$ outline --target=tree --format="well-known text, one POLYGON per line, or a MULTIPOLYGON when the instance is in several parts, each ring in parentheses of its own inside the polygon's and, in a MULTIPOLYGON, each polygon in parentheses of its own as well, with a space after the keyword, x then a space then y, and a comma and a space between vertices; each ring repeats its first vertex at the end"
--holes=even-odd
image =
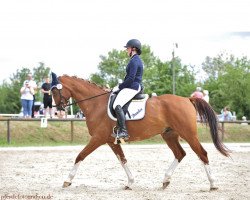
MULTIPOLYGON (((126 67, 129 60, 129 56, 128 58, 126 51, 119 51, 114 49, 110 52, 108 52, 108 56, 102 56, 104 55, 100 55, 101 61, 98 66, 98 70, 99 72, 92 74, 90 77, 91 80, 98 84, 104 85, 108 84, 111 88, 118 84, 119 79, 123 80, 124 77, 126 72, 126 67)), ((142 48, 143 54, 141 55, 142 61, 143 59, 145 69, 151 66, 153 66, 157 59, 153 54, 151 51, 149 46, 143 44, 142 48)))
POLYGON ((193 66, 181 65, 181 61, 182 60, 178 59, 176 71, 176 94, 180 96, 182 96, 189 97, 192 92, 193 92, 194 88, 196 88, 195 77, 194 67, 193 66))
POLYGON ((42 101, 42 94, 39 89, 41 88, 42 83, 43 83, 45 78, 48 77, 49 77, 51 69, 49 67, 45 67, 45 64, 43 62, 39 62, 39 66, 36 68, 35 66, 33 69, 33 75, 34 79, 38 86, 38 92, 36 94, 36 100, 38 101, 42 101))
POLYGON ((220 55, 215 58, 210 58, 205 61, 213 61, 206 64, 205 62, 203 66, 209 67, 210 71, 206 70, 212 75, 204 83, 205 87, 209 89, 210 93, 210 102, 213 107, 219 112, 223 107, 228 106, 232 109, 231 110, 236 112, 239 119, 244 115, 249 119, 250 115, 250 61, 245 57, 240 59, 235 57, 231 55, 226 57, 222 55, 220 55), (213 76, 216 72, 217 70, 217 75, 213 76))
MULTIPOLYGON (((20 69, 15 70, 17 71, 11 75, 10 79, 10 83, 4 82, 3 83, 0 87, 0 94, 1 92, 0 99, 0 104, 1 102, 0 109, 0 113, 20 113, 21 109, 20 93, 20 89, 23 85, 23 84, 26 79, 28 74, 32 72, 29 68, 24 67, 20 69)), ((39 67, 35 68, 33 68, 33 74, 34 79, 38 84, 39 87, 45 77, 49 75, 50 68, 44 66, 44 63, 40 63, 39 67)), ((39 91, 37 94, 37 100, 41 100, 41 96, 39 91)))
MULTIPOLYGON (((144 65, 143 86, 144 84, 145 93, 156 93, 159 95, 168 93, 172 93, 172 71, 170 62, 163 62, 152 53, 150 47, 146 45, 142 45, 142 53, 141 57, 143 61, 144 65)), ((91 80, 98 84, 105 85, 109 85, 111 88, 118 84, 118 80, 124 78, 126 66, 130 58, 127 56, 125 51, 112 50, 112 51, 108 53, 108 56, 100 56, 101 60, 98 66, 99 72, 91 75, 91 80)), ((192 72, 191 74, 186 66, 182 66, 179 59, 177 58, 175 63, 176 67, 177 84, 177 94, 182 95, 190 95, 193 87, 194 81, 194 76, 192 72)))
POLYGON ((45 67, 45 64, 43 62, 39 62, 39 66, 37 68, 33 68, 34 79, 37 83, 41 83, 40 84, 44 82, 44 79, 50 75, 50 70, 52 70, 48 67, 45 67))
POLYGON ((0 113, 8 113, 9 104, 6 103, 6 101, 7 97, 10 92, 9 88, 10 88, 8 83, 4 81, 2 84, 1 86, 0 84, 0 94, 1 92, 0 99, 0 113))
POLYGON ((223 97, 228 99, 227 101, 229 106, 231 106, 237 113, 239 117, 241 117, 245 114, 248 118, 250 115, 250 101, 249 97, 250 89, 250 62, 245 58, 241 58, 243 59, 235 59, 231 65, 230 64, 226 65, 226 70, 224 75, 220 77, 219 82, 220 82, 221 90, 225 92, 223 97))
POLYGON ((118 80, 123 78, 125 74, 126 63, 128 59, 125 52, 123 51, 119 51, 114 49, 110 52, 108 52, 108 56, 105 56, 101 55, 100 57, 102 61, 99 63, 98 68, 99 72, 91 75, 91 80, 98 84, 105 85, 109 85, 107 86, 113 87, 118 84, 118 80))
POLYGON ((216 79, 220 76, 224 74, 225 72, 225 68, 227 64, 231 64, 235 59, 233 55, 231 55, 220 53, 222 54, 220 54, 213 58, 207 56, 205 59, 205 62, 202 63, 202 68, 206 73, 209 77, 209 78, 216 79))
POLYGON ((30 69, 26 68, 22 68, 21 70, 17 69, 16 73, 14 74, 10 77, 11 82, 12 83, 8 84, 8 92, 6 96, 5 97, 4 101, 8 106, 7 110, 5 111, 8 113, 20 113, 21 109, 20 93, 20 89, 23 85, 24 81, 26 80, 27 74, 31 73, 30 69))

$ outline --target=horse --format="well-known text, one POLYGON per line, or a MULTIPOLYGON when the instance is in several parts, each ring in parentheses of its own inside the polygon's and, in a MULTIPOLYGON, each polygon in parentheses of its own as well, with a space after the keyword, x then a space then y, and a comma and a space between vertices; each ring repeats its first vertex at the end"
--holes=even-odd
MULTIPOLYGON (((203 163, 210 185, 210 190, 218 189, 215 183, 215 179, 210 169, 209 162, 206 150, 202 146, 198 139, 197 130, 197 112, 201 122, 209 126, 212 140, 217 150, 226 157, 230 156, 230 151, 222 142, 219 133, 219 126, 217 117, 213 109, 207 102, 202 99, 189 97, 184 97, 168 94, 151 97, 146 101, 146 112, 143 119, 135 121, 126 121, 128 132, 130 136, 128 142, 144 140, 154 136, 160 134, 168 146, 172 151, 174 155, 174 160, 170 166, 166 171, 162 184, 163 190, 169 185, 171 177, 174 171, 186 154, 179 142, 181 138, 187 142, 203 163)), ((115 139, 112 135, 116 122, 109 117, 107 113, 108 102, 111 90, 100 86, 87 80, 72 76, 64 75, 57 77, 56 73, 52 73, 52 85, 51 90, 55 103, 58 108, 66 108, 69 104, 69 98, 72 97, 81 109, 86 117, 86 122, 91 138, 89 142, 77 156, 73 167, 63 185, 63 187, 67 187, 71 185, 81 162, 90 154, 103 144, 108 144, 120 162, 127 176, 128 181, 124 189, 130 189, 134 182, 134 178, 128 166, 126 157, 123 152, 121 144, 115 143, 115 139)))

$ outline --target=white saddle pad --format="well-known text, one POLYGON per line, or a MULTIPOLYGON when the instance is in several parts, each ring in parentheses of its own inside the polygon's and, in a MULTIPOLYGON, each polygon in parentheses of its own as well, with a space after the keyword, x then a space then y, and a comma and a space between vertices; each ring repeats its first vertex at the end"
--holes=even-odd
MULTIPOLYGON (((147 100, 149 97, 149 95, 147 94, 145 94, 145 98, 143 99, 136 100, 132 100, 128 108, 128 111, 130 115, 130 118, 128 114, 127 112, 126 114, 126 120, 138 120, 142 119, 145 115, 146 105, 147 100)), ((110 111, 110 107, 109 106, 112 93, 109 98, 107 111, 108 113, 108 115, 112 120, 117 121, 116 117, 114 117, 110 111)))

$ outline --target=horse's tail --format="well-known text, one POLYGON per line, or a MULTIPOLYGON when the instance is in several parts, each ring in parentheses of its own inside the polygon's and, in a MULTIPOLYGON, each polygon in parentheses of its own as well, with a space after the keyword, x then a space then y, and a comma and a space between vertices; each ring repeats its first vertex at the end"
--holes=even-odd
POLYGON ((219 136, 219 125, 217 116, 214 111, 212 107, 204 100, 200 98, 191 98, 193 97, 189 98, 189 99, 194 106, 200 117, 200 121, 203 123, 208 124, 210 128, 210 133, 214 144, 217 150, 223 155, 228 157, 229 155, 229 151, 225 145, 222 142, 219 136))

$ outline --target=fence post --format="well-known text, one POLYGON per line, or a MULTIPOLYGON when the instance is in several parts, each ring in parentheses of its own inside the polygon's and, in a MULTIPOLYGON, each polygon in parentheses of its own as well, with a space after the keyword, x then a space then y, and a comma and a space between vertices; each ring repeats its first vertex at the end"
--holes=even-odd
POLYGON ((73 120, 69 122, 71 122, 71 143, 73 143, 74 137, 74 129, 73 120))
POLYGON ((222 123, 222 142, 224 139, 224 134, 225 130, 224 126, 224 122, 220 122, 222 123))
POLYGON ((10 121, 8 118, 7 123, 7 142, 9 145, 11 141, 10 130, 10 121))

